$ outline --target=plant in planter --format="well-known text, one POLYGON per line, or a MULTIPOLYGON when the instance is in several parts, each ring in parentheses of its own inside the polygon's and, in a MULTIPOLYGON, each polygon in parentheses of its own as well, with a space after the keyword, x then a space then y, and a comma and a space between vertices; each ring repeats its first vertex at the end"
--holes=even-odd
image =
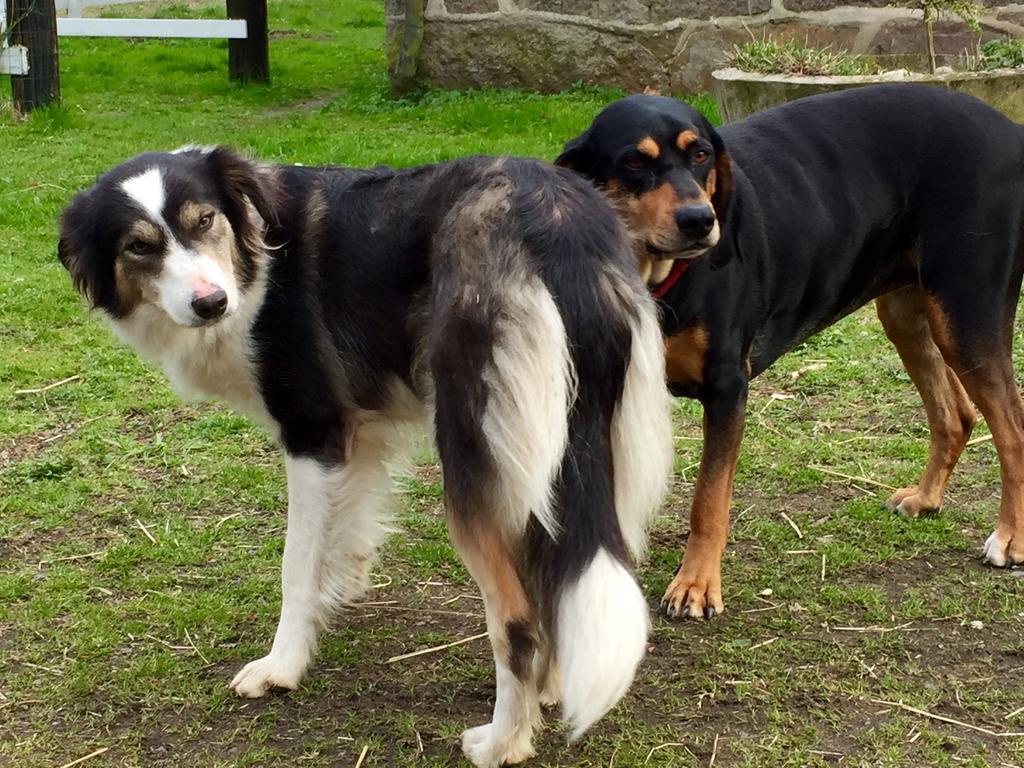
POLYGON ((971 0, 916 0, 908 5, 921 10, 925 33, 926 47, 931 75, 935 74, 937 69, 934 35, 934 22, 944 16, 953 15, 958 17, 980 37, 981 33, 980 18, 982 7, 971 0))
POLYGON ((1024 122, 1024 41, 998 40, 975 46, 964 59, 959 71, 937 67, 933 24, 942 17, 955 16, 981 37, 980 15, 983 8, 971 0, 914 0, 902 6, 920 9, 928 57, 928 73, 883 69, 872 57, 855 55, 827 46, 820 50, 794 41, 780 42, 767 37, 734 47, 729 56, 728 68, 713 72, 714 89, 723 119, 728 122, 744 117, 756 111, 807 95, 882 82, 924 82, 970 93, 987 102, 1018 122, 1024 122))
POLYGON ((742 71, 761 73, 812 76, 853 76, 874 74, 877 70, 877 64, 867 57, 852 55, 845 51, 833 49, 831 45, 821 48, 814 48, 795 40, 779 41, 769 37, 765 37, 759 40, 755 39, 743 45, 736 45, 730 56, 730 65, 742 71))
POLYGON ((1012 69, 1024 68, 1024 39, 995 39, 980 45, 978 58, 974 69, 981 70, 1012 69))

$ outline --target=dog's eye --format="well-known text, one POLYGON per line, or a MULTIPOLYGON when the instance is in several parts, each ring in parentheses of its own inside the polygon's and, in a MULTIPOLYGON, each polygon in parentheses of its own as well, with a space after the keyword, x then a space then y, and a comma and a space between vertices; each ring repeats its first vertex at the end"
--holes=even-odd
POLYGON ((646 168, 646 161, 639 157, 631 157, 625 161, 626 167, 632 170, 640 170, 646 168))
POLYGON ((133 254, 142 256, 154 254, 157 249, 153 244, 141 239, 135 239, 128 242, 126 246, 126 250, 133 254))
POLYGON ((211 212, 206 212, 198 219, 197 227, 201 232, 209 229, 213 222, 214 214, 211 212))
POLYGON ((702 164, 706 162, 710 157, 710 153, 705 150, 697 150, 692 156, 694 162, 698 164, 702 164))

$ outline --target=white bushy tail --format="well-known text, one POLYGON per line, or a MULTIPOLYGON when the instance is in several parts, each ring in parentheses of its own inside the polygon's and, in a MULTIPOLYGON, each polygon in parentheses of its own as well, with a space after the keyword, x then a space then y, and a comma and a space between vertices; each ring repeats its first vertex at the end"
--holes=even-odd
POLYGON ((557 658, 561 675, 563 706, 563 717, 571 726, 571 740, 575 740, 617 703, 630 687, 638 665, 645 655, 649 626, 647 605, 632 573, 605 549, 601 547, 574 584, 565 588, 557 608, 557 658))

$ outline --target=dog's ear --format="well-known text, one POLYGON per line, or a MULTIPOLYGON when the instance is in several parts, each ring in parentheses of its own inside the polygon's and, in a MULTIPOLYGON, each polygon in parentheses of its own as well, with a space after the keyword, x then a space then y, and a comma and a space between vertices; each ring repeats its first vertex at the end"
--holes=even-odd
POLYGON ((69 273, 76 290, 87 298, 92 308, 102 308, 116 316, 120 310, 115 284, 112 258, 101 251, 106 244, 98 227, 102 222, 102 215, 96 208, 96 192, 91 189, 78 194, 64 210, 59 221, 57 256, 69 273))
POLYGON ((712 270, 716 270, 729 261, 732 256, 740 253, 740 234, 732 224, 735 220, 739 206, 739 202, 735 194, 734 166, 723 139, 708 123, 707 128, 715 154, 715 185, 711 195, 711 199, 721 231, 722 242, 714 249, 709 262, 712 270))
POLYGON ((727 225, 733 201, 733 177, 732 162, 727 149, 721 136, 709 123, 707 127, 715 155, 715 182, 711 197, 711 201, 720 225, 724 229, 727 225))
POLYGON ((75 208, 78 198, 73 201, 63 212, 58 223, 58 240, 57 255, 62 264, 68 272, 77 291, 84 292, 84 280, 83 264, 86 259, 86 255, 83 251, 75 222, 76 217, 75 208))
POLYGON ((227 210, 234 224, 236 216, 247 218, 246 203, 251 203, 269 228, 274 228, 279 225, 281 208, 278 191, 269 173, 263 170, 257 165, 225 146, 218 146, 207 154, 206 161, 227 197, 226 201, 233 210, 227 210))
POLYGON ((554 161, 556 165, 568 168, 587 178, 593 178, 593 168, 594 162, 592 150, 589 143, 589 132, 586 132, 566 143, 561 154, 554 161))
POLYGON ((226 147, 220 146, 209 152, 205 161, 222 194, 222 207, 233 228, 240 258, 238 265, 243 286, 247 284, 257 275, 257 265, 269 242, 275 238, 274 230, 279 230, 283 207, 281 191, 273 172, 250 161, 226 147), (260 220, 251 214, 250 205, 258 213, 260 220))

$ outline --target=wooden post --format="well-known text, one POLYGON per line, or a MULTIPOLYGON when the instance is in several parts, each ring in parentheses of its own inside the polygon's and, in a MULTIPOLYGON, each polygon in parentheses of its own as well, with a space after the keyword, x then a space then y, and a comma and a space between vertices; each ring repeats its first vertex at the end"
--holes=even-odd
POLYGON ((269 61, 267 0, 226 0, 228 19, 244 19, 247 23, 247 39, 229 39, 229 77, 231 81, 251 82, 270 82, 269 61))
POLYGON ((421 47, 424 31, 424 0, 405 0, 404 18, 397 42, 397 51, 392 71, 391 90, 397 94, 405 93, 416 88, 417 62, 421 47))
POLYGON ((26 75, 12 75, 12 98, 15 110, 24 115, 33 109, 60 101, 59 72, 55 0, 5 0, 9 29, 9 41, 11 45, 22 45, 27 48, 29 69, 26 75))

